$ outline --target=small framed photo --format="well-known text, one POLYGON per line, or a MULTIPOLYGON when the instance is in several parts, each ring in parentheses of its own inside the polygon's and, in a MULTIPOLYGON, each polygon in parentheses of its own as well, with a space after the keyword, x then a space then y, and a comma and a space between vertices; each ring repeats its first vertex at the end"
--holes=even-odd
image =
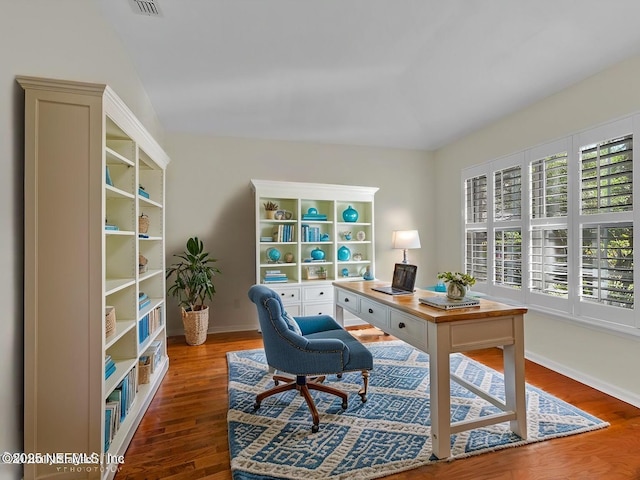
POLYGON ((318 280, 327 278, 327 269, 322 266, 309 266, 304 268, 305 279, 310 280, 318 280))

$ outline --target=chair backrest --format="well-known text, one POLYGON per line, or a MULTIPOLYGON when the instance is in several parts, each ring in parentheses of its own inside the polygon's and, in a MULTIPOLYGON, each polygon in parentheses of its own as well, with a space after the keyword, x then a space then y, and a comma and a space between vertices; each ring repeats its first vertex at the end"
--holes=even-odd
POLYGON ((261 332, 262 333, 265 352, 268 364, 272 367, 287 371, 287 351, 297 346, 301 346, 307 343, 307 340, 292 331, 288 326, 283 316, 285 312, 279 294, 264 285, 254 285, 249 289, 248 296, 257 308, 261 332))

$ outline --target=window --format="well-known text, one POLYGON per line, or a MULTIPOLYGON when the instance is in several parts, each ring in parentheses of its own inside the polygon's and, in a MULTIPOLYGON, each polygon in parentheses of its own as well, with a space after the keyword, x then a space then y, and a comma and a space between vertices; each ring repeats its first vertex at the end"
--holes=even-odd
POLYGON ((634 128, 640 129, 640 114, 481 165, 474 166, 463 172, 465 208, 465 272, 477 278, 475 289, 495 296, 513 298, 531 306, 568 315, 576 319, 599 323, 618 330, 633 326, 635 335, 640 335, 640 318, 636 319, 634 292, 636 273, 634 267, 634 177, 633 158, 634 128))

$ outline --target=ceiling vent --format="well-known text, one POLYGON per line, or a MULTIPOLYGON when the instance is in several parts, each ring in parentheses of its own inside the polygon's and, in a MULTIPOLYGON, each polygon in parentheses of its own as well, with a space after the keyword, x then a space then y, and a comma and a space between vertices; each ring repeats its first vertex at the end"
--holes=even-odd
POLYGON ((135 13, 143 15, 161 17, 162 14, 158 5, 157 0, 129 0, 131 7, 135 13))

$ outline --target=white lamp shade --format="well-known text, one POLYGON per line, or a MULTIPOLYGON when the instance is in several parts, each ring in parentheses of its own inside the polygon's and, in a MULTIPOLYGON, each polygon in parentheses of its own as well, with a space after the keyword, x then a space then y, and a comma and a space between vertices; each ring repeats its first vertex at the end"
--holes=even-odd
POLYGON ((421 247, 420 241, 419 234, 417 230, 408 230, 404 231, 393 231, 393 249, 417 249, 421 247))

